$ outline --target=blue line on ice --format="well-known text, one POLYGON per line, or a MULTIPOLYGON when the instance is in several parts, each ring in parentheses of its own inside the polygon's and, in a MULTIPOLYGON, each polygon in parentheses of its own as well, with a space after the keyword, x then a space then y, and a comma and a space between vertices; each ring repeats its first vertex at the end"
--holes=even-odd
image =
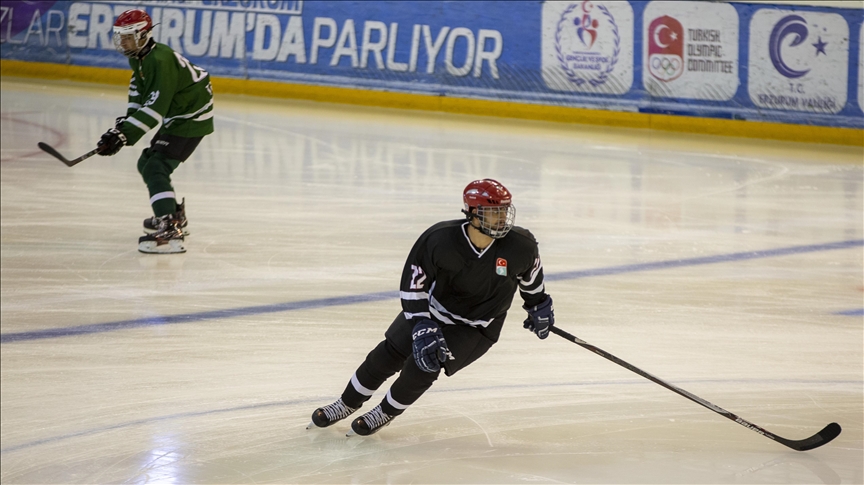
MULTIPOLYGON (((0 334, 0 344, 91 334, 151 326, 196 322, 214 319, 238 317, 261 314, 299 310, 372 302, 398 298, 398 291, 381 292, 254 306, 165 316, 149 317, 96 324, 56 328, 25 332, 0 334)), ((650 271, 701 265, 743 261, 756 259, 851 248, 864 245, 864 240, 859 239, 812 245, 795 246, 755 251, 740 252, 710 256, 670 260, 548 274, 546 281, 558 281, 645 271, 650 271)), ((841 312, 844 316, 849 313, 841 312)))

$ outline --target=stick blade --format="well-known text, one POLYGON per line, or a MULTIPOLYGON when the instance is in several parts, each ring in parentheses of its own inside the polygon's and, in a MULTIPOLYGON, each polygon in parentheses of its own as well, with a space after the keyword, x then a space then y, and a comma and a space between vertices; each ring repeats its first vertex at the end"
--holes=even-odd
POLYGON ((834 422, 828 425, 816 434, 806 439, 797 441, 787 440, 783 444, 797 451, 806 451, 814 449, 828 443, 838 436, 842 430, 841 426, 838 423, 834 422))
POLYGON ((40 149, 51 155, 61 161, 65 164, 70 167, 74 165, 74 164, 64 157, 52 147, 47 144, 42 142, 38 142, 37 145, 40 149))

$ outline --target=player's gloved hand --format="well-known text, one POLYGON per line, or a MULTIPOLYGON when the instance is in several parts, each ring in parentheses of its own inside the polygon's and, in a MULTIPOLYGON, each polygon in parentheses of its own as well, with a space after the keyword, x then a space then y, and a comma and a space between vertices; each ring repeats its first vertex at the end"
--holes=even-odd
POLYGON ((102 156, 110 156, 116 154, 126 144, 126 136, 114 127, 103 134, 96 147, 101 150, 97 153, 102 156))
POLYGON ((533 332, 541 339, 547 338, 551 328, 554 324, 554 309, 551 296, 547 296, 546 300, 539 304, 531 307, 522 306, 528 313, 528 317, 523 323, 523 327, 533 332))
POLYGON ((412 333, 414 359, 418 367, 425 372, 434 373, 439 371, 442 363, 449 359, 452 361, 453 357, 443 337, 441 329, 435 322, 430 319, 423 319, 414 326, 412 333))
POLYGON ((120 116, 115 119, 114 127, 119 130, 119 126, 124 122, 127 120, 128 116, 120 116))

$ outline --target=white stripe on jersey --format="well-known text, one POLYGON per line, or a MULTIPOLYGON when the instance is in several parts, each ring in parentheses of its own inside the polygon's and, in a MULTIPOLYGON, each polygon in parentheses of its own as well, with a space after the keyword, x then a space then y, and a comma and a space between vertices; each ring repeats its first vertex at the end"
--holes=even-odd
POLYGON ((176 119, 184 119, 193 118, 200 114, 204 112, 208 109, 213 106, 213 100, 211 99, 207 104, 200 109, 193 113, 189 114, 182 115, 178 115, 173 117, 164 119, 164 122, 166 125, 176 119))
POLYGON ((403 300, 429 300, 429 294, 425 292, 406 292, 400 291, 400 298, 403 300))
POLYGON ((130 116, 125 120, 128 122, 137 127, 146 133, 147 132, 151 129, 151 128, 135 118, 130 116))
POLYGON ((162 122, 163 117, 157 112, 154 110, 148 107, 144 107, 140 109, 140 113, 141 112, 149 116, 155 120, 156 120, 157 125, 162 122))
POLYGON ((212 118, 214 114, 214 109, 209 112, 201 115, 200 117, 193 119, 193 121, 203 121, 212 118))
POLYGON ((138 96, 141 94, 136 90, 130 89, 128 93, 128 96, 132 97, 134 96, 138 96))
POLYGON ((422 317, 431 318, 431 316, 429 312, 423 312, 415 313, 403 312, 403 315, 409 320, 413 319, 415 317, 422 317))
POLYGON ((541 284, 538 288, 531 290, 519 289, 523 293, 530 294, 534 294, 539 293, 543 291, 545 291, 545 283, 541 283, 541 284))
POLYGON ((433 308, 430 307, 430 312, 440 321, 446 324, 455 325, 456 323, 451 320, 437 311, 433 308))
POLYGON ((129 109, 134 109, 136 110, 140 108, 142 106, 138 103, 131 102, 127 105, 129 109))
MULTIPOLYGON (((486 327, 495 319, 491 319, 487 321, 481 320, 470 320, 458 315, 454 314, 446 309, 439 301, 432 296, 430 296, 430 312, 441 321, 448 324, 457 324, 453 320, 458 320, 458 323, 466 324, 470 326, 477 326, 486 327)), ((430 294, 434 289, 434 282, 431 290, 430 288, 430 294)))
POLYGON ((534 265, 531 272, 530 277, 527 281, 520 278, 519 277, 520 285, 527 287, 533 284, 537 276, 542 268, 542 263, 539 257, 535 259, 534 265))

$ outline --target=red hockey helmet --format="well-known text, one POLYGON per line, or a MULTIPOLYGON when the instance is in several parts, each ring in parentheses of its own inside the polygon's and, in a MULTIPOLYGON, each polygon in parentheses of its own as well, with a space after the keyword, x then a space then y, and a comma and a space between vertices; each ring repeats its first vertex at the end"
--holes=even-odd
POLYGON ((130 9, 120 14, 114 23, 113 30, 113 40, 116 50, 128 57, 136 55, 146 46, 150 39, 153 26, 152 19, 144 10, 138 9, 130 9))
POLYGON ((504 237, 511 229, 515 221, 515 208, 512 204, 512 198, 510 192, 498 181, 491 179, 474 180, 466 186, 463 192, 464 212, 469 221, 476 218, 479 224, 476 228, 484 234, 495 239, 504 237))

